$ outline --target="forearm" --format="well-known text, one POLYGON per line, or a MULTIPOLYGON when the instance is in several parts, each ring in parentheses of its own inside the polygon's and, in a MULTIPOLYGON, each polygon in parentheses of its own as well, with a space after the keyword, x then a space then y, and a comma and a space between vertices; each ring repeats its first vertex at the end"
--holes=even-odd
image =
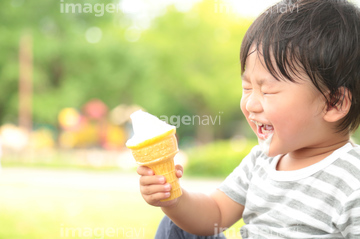
POLYGON ((178 200, 176 204, 170 207, 163 207, 162 209, 167 216, 177 225, 184 230, 190 233, 198 235, 212 235, 216 233, 215 228, 221 225, 221 213, 219 207, 216 202, 211 196, 199 193, 190 193, 184 190, 183 189, 183 194, 178 200))

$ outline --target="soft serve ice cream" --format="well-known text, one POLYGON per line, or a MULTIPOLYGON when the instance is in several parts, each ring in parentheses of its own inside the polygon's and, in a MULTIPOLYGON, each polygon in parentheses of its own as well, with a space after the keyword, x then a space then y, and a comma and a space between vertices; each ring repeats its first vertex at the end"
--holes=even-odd
POLYGON ((269 135, 266 139, 262 139, 258 138, 258 142, 260 147, 264 154, 268 156, 269 154, 270 146, 273 135, 272 133, 271 135, 269 135))
POLYGON ((167 201, 172 200, 182 195, 182 193, 177 176, 176 177, 174 162, 174 157, 178 151, 177 139, 175 135, 176 127, 168 124, 154 116, 141 110, 135 112, 130 116, 132 120, 134 134, 132 138, 127 141, 126 146, 131 149, 134 157, 138 164, 152 169, 156 175, 163 175, 165 178, 167 183, 171 184, 170 197, 160 201, 167 201))
POLYGON ((255 132, 258 138, 258 142, 260 147, 264 154, 269 155, 269 152, 272 139, 274 133, 274 129, 272 125, 269 125, 258 122, 254 120, 250 120, 256 125, 256 132, 255 132))
POLYGON ((132 138, 127 141, 126 146, 130 148, 135 147, 149 140, 151 140, 157 137, 176 130, 176 127, 168 124, 165 122, 159 119, 155 116, 141 110, 137 110, 139 111, 134 112, 130 117, 132 121, 133 129, 134 134, 132 138))

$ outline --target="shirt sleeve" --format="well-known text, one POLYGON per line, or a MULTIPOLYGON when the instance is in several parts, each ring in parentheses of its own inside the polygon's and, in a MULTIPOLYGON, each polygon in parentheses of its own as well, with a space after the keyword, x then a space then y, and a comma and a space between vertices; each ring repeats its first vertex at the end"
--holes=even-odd
POLYGON ((233 172, 221 183, 218 189, 223 192, 234 201, 240 204, 245 205, 247 192, 252 175, 252 170, 255 166, 256 158, 260 155, 261 151, 259 146, 255 146, 251 151, 242 161, 239 166, 235 168, 233 172))
POLYGON ((342 234, 346 239, 355 239, 360 238, 360 189, 358 189, 351 194, 343 205, 343 209, 339 218, 338 223, 338 227, 342 234))

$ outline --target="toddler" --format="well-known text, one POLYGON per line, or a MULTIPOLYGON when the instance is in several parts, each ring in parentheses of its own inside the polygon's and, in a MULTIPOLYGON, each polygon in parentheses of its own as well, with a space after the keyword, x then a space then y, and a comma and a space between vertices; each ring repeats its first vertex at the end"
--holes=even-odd
MULTIPOLYGON (((159 200, 167 198, 170 187, 162 176, 157 176, 148 168, 139 166, 140 182, 140 189, 144 199, 151 205, 161 207, 166 215, 159 227, 156 238, 225 238, 219 230, 225 230, 243 217, 245 224, 241 230, 242 238, 301 238, 360 238, 360 147, 350 142, 350 136, 358 128, 360 121, 360 10, 349 2, 340 0, 313 0, 291 1, 286 0, 274 5, 257 18, 248 30, 243 40, 240 52, 243 91, 240 107, 248 123, 258 138, 259 142, 217 189, 210 196, 199 193, 190 193, 183 189, 183 195, 179 198, 165 203, 159 200)), ((181 178, 183 169, 177 165, 177 176, 181 178)))

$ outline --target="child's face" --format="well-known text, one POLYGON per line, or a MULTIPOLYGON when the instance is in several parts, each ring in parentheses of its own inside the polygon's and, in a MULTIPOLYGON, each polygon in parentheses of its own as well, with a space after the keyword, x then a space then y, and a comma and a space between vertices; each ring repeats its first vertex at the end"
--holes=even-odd
POLYGON ((245 116, 249 124, 260 140, 263 140, 273 135, 268 154, 270 156, 274 156, 291 152, 318 145, 324 140, 322 133, 329 129, 324 126, 323 116, 325 111, 325 102, 323 97, 319 91, 315 88, 309 79, 305 74, 301 74, 301 79, 294 77, 298 83, 293 83, 288 80, 280 81, 276 80, 268 71, 265 66, 262 56, 256 51, 248 56, 246 63, 246 69, 243 75, 242 81, 243 91, 241 102, 241 109, 245 116))

